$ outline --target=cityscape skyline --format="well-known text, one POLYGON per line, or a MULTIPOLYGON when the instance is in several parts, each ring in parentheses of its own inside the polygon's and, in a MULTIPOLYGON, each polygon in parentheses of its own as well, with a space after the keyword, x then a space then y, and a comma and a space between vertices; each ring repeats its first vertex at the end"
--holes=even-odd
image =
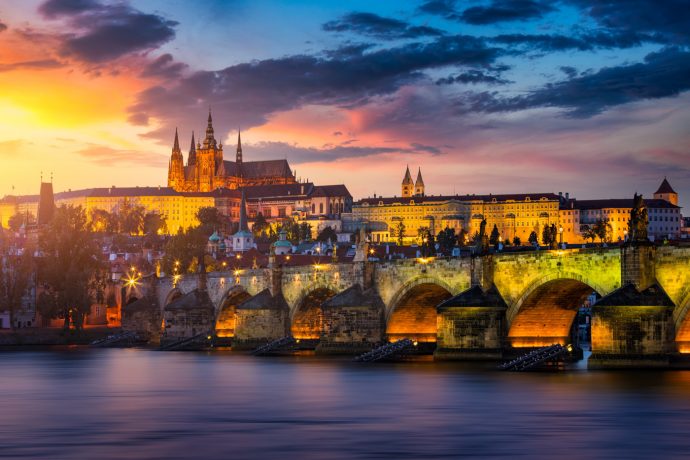
POLYGON ((199 137, 209 105, 213 110, 218 140, 231 147, 241 127, 246 161, 286 158, 301 177, 325 183, 345 182, 355 198, 399 194, 400 170, 422 168, 429 194, 568 192, 577 199, 626 198, 637 192, 649 197, 666 175, 679 193, 681 207, 688 205, 689 188, 688 81, 688 16, 680 2, 639 2, 622 12, 613 2, 564 1, 555 3, 525 1, 512 10, 501 2, 419 1, 402 7, 392 2, 321 6, 320 2, 210 2, 200 7, 183 2, 116 2, 50 0, 25 2, 0 8, 0 84, 6 89, 0 97, 0 111, 6 121, 0 129, 1 194, 34 194, 41 170, 45 179, 53 172, 57 190, 104 186, 165 185, 165 169, 177 126, 184 152, 194 130, 199 137))

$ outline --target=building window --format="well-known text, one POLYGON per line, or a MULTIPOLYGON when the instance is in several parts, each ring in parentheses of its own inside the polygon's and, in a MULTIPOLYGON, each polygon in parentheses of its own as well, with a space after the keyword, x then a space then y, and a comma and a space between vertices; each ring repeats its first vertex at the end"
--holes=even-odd
POLYGON ((286 208, 282 207, 280 208, 278 208, 278 216, 281 217, 285 217, 286 215, 286 208))
POLYGON ((323 203, 320 203, 319 206, 319 214, 323 214, 323 203))

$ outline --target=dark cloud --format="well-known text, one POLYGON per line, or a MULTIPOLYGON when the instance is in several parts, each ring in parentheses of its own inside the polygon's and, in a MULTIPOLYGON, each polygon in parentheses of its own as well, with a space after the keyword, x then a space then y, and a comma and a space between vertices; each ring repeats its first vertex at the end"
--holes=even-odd
POLYGON ((41 5, 39 12, 49 19, 65 18, 75 33, 64 35, 61 47, 62 54, 71 55, 91 63, 98 63, 118 58, 130 53, 147 51, 158 47, 174 38, 177 22, 166 19, 156 14, 147 14, 133 8, 125 3, 105 4, 91 0, 50 0, 41 5))
POLYGON ((455 8, 456 0, 428 0, 423 3, 418 9, 420 12, 442 16, 447 17, 456 17, 456 12, 455 8))
POLYGON ((559 69, 560 70, 567 75, 571 79, 577 76, 577 71, 574 67, 570 66, 560 66, 559 69))
MULTIPOLYGON (((439 37, 433 43, 413 43, 393 48, 366 53, 353 54, 345 58, 333 58, 299 55, 239 64, 217 71, 200 71, 180 80, 171 87, 155 86, 139 94, 137 103, 129 109, 135 120, 143 120, 145 115, 183 126, 193 121, 183 118, 191 114, 201 114, 209 104, 229 119, 226 126, 255 126, 264 123, 271 113, 289 110, 308 104, 326 104, 348 107, 360 105, 375 97, 393 93, 402 86, 423 79, 425 70, 453 65, 474 67, 491 65, 500 54, 500 49, 488 47, 483 40, 468 36, 439 37)), ((168 140, 168 131, 151 135, 168 140)))
POLYGON ((425 154, 440 155, 444 153, 439 147, 415 143, 410 144, 406 147, 397 148, 393 147, 354 146, 350 145, 326 146, 322 148, 312 148, 300 147, 282 142, 261 142, 254 144, 247 144, 247 150, 251 151, 252 159, 264 159, 287 158, 293 164, 320 162, 330 162, 350 158, 358 158, 391 154, 425 154))
POLYGON ((508 80, 503 79, 496 75, 489 74, 479 70, 467 70, 469 71, 456 75, 451 75, 451 76, 439 79, 436 82, 437 85, 448 85, 456 83, 469 84, 480 84, 499 85, 512 83, 508 80))
POLYGON ((565 0, 581 8, 590 16, 600 23, 608 28, 662 34, 671 42, 681 44, 690 44, 690 6, 686 0, 638 0, 622 3, 618 0, 565 0))
POLYGON ((460 16, 460 20, 473 25, 483 25, 511 21, 522 21, 541 18, 547 13, 554 11, 554 9, 548 2, 532 0, 494 0, 487 6, 476 6, 465 9, 460 16))
POLYGON ((143 77, 161 77, 170 79, 179 77, 182 71, 186 69, 189 65, 179 62, 174 62, 173 56, 167 53, 157 58, 146 66, 140 75, 143 77))
POLYGON ((1 21, 0 22, 0 32, 2 32, 8 29, 8 26, 4 23, 1 21))
POLYGON ((629 31, 619 32, 599 31, 570 36, 557 34, 504 34, 488 38, 491 42, 512 46, 519 46, 534 50, 551 52, 569 50, 573 49, 583 51, 588 51, 596 49, 627 48, 639 46, 645 43, 663 43, 667 40, 657 34, 648 34, 629 31))
POLYGON ((354 12, 348 14, 337 20, 328 22, 323 25, 323 30, 331 32, 349 32, 385 40, 409 38, 418 38, 428 36, 439 36, 444 35, 444 32, 436 28, 425 26, 414 26, 404 21, 396 19, 383 17, 372 13, 360 12, 354 12))
POLYGON ((649 54, 642 63, 605 68, 596 72, 548 85, 527 95, 510 98, 501 98, 496 92, 486 92, 466 96, 464 101, 459 101, 459 107, 464 111, 481 111, 490 112, 513 111, 542 107, 555 107, 565 109, 570 117, 585 118, 598 114, 611 107, 647 99, 654 99, 675 96, 690 89, 690 53, 676 48, 668 48, 659 52, 649 54))
POLYGON ((341 136, 344 134, 340 131, 336 131, 331 134, 334 136, 341 136))
POLYGON ((0 63, 0 72, 5 72, 20 69, 32 69, 36 70, 47 69, 52 69, 56 68, 63 67, 65 64, 53 59, 46 59, 42 60, 24 61, 12 63, 0 63))

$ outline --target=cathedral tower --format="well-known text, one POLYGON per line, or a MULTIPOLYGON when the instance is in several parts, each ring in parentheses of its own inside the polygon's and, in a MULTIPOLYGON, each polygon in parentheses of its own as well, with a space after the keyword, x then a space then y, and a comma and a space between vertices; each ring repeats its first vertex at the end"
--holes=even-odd
POLYGON ((185 178, 184 171, 184 160, 179 145, 177 128, 175 132, 174 144, 172 150, 171 158, 169 163, 168 186, 176 190, 183 190, 185 178))
POLYGON ((421 173, 421 168, 419 168, 417 177, 415 183, 414 190, 415 188, 415 196, 424 196, 425 191, 424 188, 424 184, 421 173))
POLYGON ((409 170, 409 166, 408 164, 404 178, 402 182, 402 197, 407 198, 412 197, 414 189, 414 184, 411 178, 411 175, 409 170))

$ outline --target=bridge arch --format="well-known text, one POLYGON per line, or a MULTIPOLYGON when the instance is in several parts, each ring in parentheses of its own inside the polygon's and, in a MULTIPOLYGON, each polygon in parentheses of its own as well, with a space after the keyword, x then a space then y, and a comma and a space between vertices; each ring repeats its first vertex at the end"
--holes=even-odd
POLYGON ((453 289, 444 281, 438 278, 429 276, 420 276, 407 281, 393 297, 386 310, 386 336, 392 341, 407 337, 422 342, 436 342, 437 326, 437 315, 436 306, 453 295, 453 289))
POLYGON ((320 339, 323 328, 323 315, 322 304, 338 293, 333 288, 324 286, 318 286, 310 290, 302 292, 294 306, 290 312, 291 335, 298 339, 320 339))
POLYGON ((231 288, 224 294, 216 308, 215 330, 216 336, 225 338, 234 336, 236 321, 236 307, 241 303, 248 299, 252 296, 241 286, 236 285, 231 288))
POLYGON ((167 307, 168 305, 177 299, 183 296, 184 294, 179 288, 175 287, 166 295, 163 305, 163 308, 167 307))
POLYGON ((690 353, 690 315, 688 314, 690 311, 690 292, 688 292, 675 309, 673 315, 676 334, 675 340, 677 348, 680 353, 690 353))
POLYGON ((551 272, 532 283, 520 296, 507 312, 508 336, 508 343, 515 347, 528 347, 548 345, 555 343, 565 344, 570 341, 571 329, 579 308, 592 292, 603 296, 609 292, 585 275, 577 272, 551 272))

